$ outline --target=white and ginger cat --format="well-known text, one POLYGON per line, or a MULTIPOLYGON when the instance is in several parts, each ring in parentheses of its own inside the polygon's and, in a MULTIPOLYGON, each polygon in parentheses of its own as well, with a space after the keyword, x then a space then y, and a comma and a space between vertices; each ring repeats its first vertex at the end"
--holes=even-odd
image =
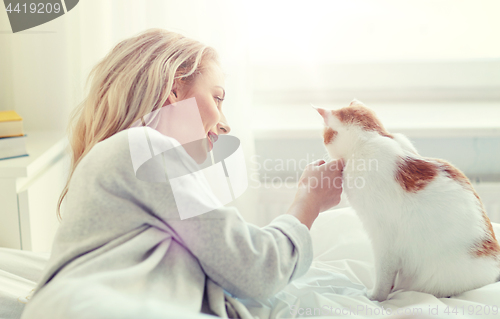
POLYGON ((442 160, 422 157, 404 135, 387 132, 373 111, 355 99, 348 107, 335 110, 316 108, 325 120, 324 143, 331 158, 344 159, 343 186, 350 203, 357 213, 372 242, 374 254, 376 279, 374 288, 369 295, 369 299, 381 301, 386 300, 391 290, 405 289, 433 294, 437 297, 451 296, 492 283, 500 279, 500 248, 482 203, 466 176, 451 164, 442 160))

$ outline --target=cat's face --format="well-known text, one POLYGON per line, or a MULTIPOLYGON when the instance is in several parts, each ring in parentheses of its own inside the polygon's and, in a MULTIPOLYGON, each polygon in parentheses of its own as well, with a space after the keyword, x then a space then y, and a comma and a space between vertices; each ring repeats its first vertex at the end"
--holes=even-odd
POLYGON ((382 124, 373 111, 357 100, 353 100, 349 106, 336 110, 329 110, 321 108, 316 108, 319 113, 323 116, 325 124, 324 132, 323 134, 325 147, 333 158, 345 158, 352 150, 352 148, 360 138, 366 139, 375 136, 382 136, 392 138, 392 135, 386 131, 382 124))

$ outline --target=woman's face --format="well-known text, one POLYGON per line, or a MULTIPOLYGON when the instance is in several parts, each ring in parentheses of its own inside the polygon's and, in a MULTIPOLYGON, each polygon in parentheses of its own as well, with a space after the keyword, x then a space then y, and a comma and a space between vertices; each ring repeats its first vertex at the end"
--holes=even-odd
POLYGON ((206 138, 197 142, 189 143, 189 145, 183 145, 189 155, 198 163, 202 163, 207 159, 207 154, 212 148, 219 134, 229 134, 230 128, 222 111, 222 103, 225 97, 224 82, 224 76, 219 66, 212 62, 195 80, 188 88, 174 88, 169 98, 169 103, 173 103, 194 97, 196 101, 201 118, 204 131, 206 138))

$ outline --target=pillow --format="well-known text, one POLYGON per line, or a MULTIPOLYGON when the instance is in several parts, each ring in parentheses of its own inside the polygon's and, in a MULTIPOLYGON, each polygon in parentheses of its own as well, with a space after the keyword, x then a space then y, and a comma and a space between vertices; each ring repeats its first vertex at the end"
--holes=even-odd
POLYGON ((0 248, 0 318, 5 319, 16 319, 20 318, 22 312, 25 304, 28 300, 31 293, 36 286, 48 261, 49 257, 49 253, 37 253, 7 248, 0 248))

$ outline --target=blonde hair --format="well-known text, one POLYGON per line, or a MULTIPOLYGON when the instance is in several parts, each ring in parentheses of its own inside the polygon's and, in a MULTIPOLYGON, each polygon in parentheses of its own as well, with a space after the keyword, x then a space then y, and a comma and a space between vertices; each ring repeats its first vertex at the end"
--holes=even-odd
POLYGON ((116 133, 128 128, 136 121, 164 105, 167 100, 175 82, 176 86, 189 85, 211 61, 218 63, 218 57, 214 49, 199 42, 185 37, 179 34, 160 29, 150 29, 136 36, 118 43, 108 55, 93 68, 89 75, 87 82, 90 86, 88 94, 82 102, 74 111, 71 117, 68 132, 71 149, 71 164, 68 179, 59 199, 57 207, 57 215, 61 220, 61 204, 68 191, 71 178, 77 165, 95 144, 108 138, 116 133))

